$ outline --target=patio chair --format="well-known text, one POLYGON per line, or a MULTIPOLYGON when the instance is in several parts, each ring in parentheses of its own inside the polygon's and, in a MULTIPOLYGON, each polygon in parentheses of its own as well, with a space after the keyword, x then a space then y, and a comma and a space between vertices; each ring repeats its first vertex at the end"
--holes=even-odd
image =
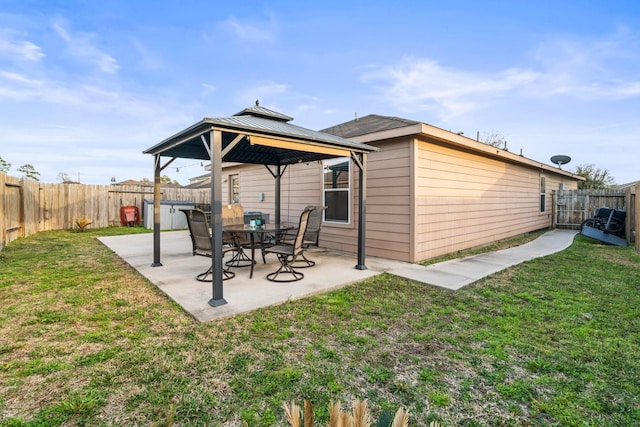
MULTIPOLYGON (((198 255, 212 258, 212 238, 210 233, 210 229, 205 212, 199 209, 180 209, 184 213, 187 219, 187 223, 191 238, 194 256, 198 255)), ((212 266, 207 271, 196 276, 196 280, 204 282, 212 282, 212 266)), ((223 257, 225 253, 238 250, 234 244, 223 244, 223 257)), ((223 268, 223 281, 235 277, 235 273, 223 268)))
POLYGON ((280 263, 280 267, 274 272, 267 275, 267 280, 275 282, 289 282, 301 280, 304 276, 304 274, 295 270, 293 264, 304 251, 303 242, 308 223, 310 213, 313 211, 309 209, 305 209, 300 216, 297 234, 292 244, 280 244, 266 248, 264 253, 272 253, 276 254, 280 263), (288 274, 290 278, 284 279, 277 277, 281 274, 288 274))
MULTIPOLYGON (((231 267, 248 267, 256 262, 243 251, 250 246, 250 241, 247 237, 246 233, 239 233, 223 232, 223 241, 229 245, 235 247, 235 253, 233 257, 225 263, 226 266, 231 267)), ((222 226, 243 225, 244 223, 244 210, 241 204, 222 205, 222 226)))
MULTIPOLYGON (((312 246, 319 247, 319 237, 321 228, 323 211, 328 207, 324 206, 312 206, 310 205, 304 208, 311 211, 308 222, 307 229, 304 235, 303 244, 303 248, 307 249, 312 246)), ((316 262, 307 258, 303 252, 294 265, 295 268, 306 268, 314 266, 316 262)), ((292 245, 298 230, 296 229, 287 230, 285 235, 281 238, 281 242, 292 245)))

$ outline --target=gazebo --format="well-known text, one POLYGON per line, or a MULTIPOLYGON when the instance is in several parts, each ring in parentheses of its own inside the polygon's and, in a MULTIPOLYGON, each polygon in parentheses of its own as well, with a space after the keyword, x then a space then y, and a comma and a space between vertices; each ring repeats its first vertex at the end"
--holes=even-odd
POLYGON ((263 107, 257 104, 230 117, 204 119, 142 152, 154 156, 154 250, 152 266, 161 266, 160 253, 160 172, 178 158, 209 160, 211 165, 211 199, 212 269, 213 273, 211 306, 215 307, 226 303, 223 296, 222 241, 222 162, 229 162, 264 165, 275 179, 275 223, 280 224, 280 181, 288 165, 304 162, 320 161, 328 158, 347 157, 357 166, 359 173, 358 249, 356 269, 365 269, 366 179, 367 154, 378 148, 329 134, 300 127, 289 123, 293 118, 263 107), (169 159, 162 165, 162 157, 169 159))

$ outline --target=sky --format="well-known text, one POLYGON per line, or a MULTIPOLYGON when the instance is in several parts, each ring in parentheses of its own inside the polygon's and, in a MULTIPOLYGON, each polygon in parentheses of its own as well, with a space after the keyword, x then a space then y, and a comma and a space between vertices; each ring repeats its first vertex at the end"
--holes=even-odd
MULTIPOLYGON (((19 166, 31 164, 44 182, 59 182, 62 175, 86 184, 101 184, 153 177, 153 157, 142 152, 205 117, 228 117, 260 101, 260 105, 293 117, 293 124, 317 131, 370 114, 402 117, 482 139, 497 134, 506 139, 508 150, 551 165, 550 157, 559 154, 573 158, 564 170, 590 164, 609 171, 618 184, 640 180, 640 0, 384 1, 218 1, 74 0, 62 1, 0 0, 0 157, 11 164, 10 175, 20 177, 19 166)), ((205 172, 199 161, 178 159, 162 172, 183 185, 205 172)))

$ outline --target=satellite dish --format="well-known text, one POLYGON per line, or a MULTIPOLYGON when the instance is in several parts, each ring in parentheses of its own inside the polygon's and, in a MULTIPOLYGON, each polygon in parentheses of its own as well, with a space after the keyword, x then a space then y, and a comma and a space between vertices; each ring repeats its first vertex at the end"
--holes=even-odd
POLYGON ((563 164, 568 164, 571 160, 570 156, 564 155, 555 155, 550 158, 552 163, 557 164, 560 169, 563 164))

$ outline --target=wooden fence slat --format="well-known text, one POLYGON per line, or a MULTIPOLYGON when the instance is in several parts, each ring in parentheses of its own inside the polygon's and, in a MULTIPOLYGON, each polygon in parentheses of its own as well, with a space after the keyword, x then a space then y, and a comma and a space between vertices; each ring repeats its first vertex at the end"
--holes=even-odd
MULTIPOLYGON (((98 185, 42 183, 37 181, 12 177, 0 172, 0 200, 2 207, 0 214, 0 250, 10 242, 21 236, 25 236, 48 230, 70 229, 74 227, 77 217, 88 217, 92 222, 92 227, 120 226, 120 206, 137 206, 141 214, 141 224, 145 214, 143 210, 145 199, 153 200, 153 187, 140 185, 98 185)), ((210 190, 163 187, 161 193, 161 200, 191 201, 196 204, 210 204, 210 190)))

